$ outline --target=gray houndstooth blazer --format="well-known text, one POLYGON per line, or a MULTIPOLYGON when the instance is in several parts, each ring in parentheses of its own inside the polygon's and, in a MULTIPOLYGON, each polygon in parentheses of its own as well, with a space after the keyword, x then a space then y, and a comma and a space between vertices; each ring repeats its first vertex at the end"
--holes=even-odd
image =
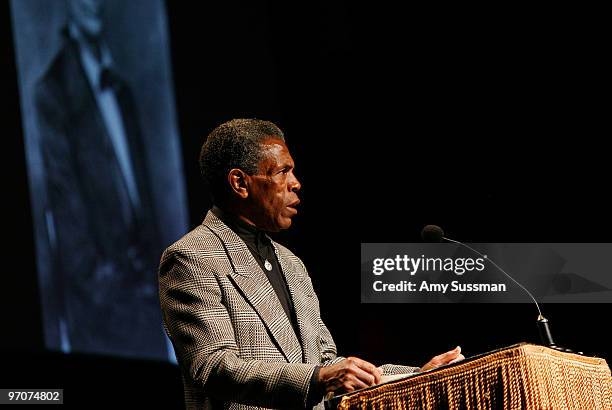
MULTIPOLYGON (((244 242, 209 210, 202 224, 167 249, 162 256, 159 272, 160 299, 165 329, 173 344, 181 369, 184 386, 186 407, 190 409, 232 408, 236 409, 271 408, 305 408, 312 375, 316 365, 327 366, 342 360, 337 354, 333 339, 320 317, 319 303, 308 274, 301 260, 280 244, 273 242, 276 255, 286 279, 295 308, 299 329, 298 338, 270 283, 244 242)), ((418 368, 384 364, 383 369, 386 374, 414 372, 418 368)), ((317 408, 324 408, 320 402, 317 408)))

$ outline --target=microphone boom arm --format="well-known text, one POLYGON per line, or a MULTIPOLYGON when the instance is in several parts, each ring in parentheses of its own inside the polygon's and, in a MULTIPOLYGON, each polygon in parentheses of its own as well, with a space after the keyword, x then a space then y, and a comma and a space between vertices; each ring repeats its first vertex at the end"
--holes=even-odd
POLYGON ((537 320, 538 327, 543 344, 552 348, 557 348, 557 347, 552 337, 548 321, 542 314, 538 303, 534 296, 521 284, 512 277, 493 261, 485 255, 471 247, 461 242, 442 236, 441 239, 464 246, 473 252, 479 255, 488 261, 507 277, 515 283, 529 295, 535 304, 539 314, 537 320))

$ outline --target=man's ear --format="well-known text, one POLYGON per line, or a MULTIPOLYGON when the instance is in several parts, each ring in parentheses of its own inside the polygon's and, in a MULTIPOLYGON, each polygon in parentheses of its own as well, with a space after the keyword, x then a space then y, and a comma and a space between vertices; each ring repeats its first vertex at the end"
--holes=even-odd
POLYGON ((248 175, 243 171, 239 169, 235 168, 229 171, 228 176, 228 181, 233 192, 243 199, 247 198, 249 193, 248 190, 248 175))

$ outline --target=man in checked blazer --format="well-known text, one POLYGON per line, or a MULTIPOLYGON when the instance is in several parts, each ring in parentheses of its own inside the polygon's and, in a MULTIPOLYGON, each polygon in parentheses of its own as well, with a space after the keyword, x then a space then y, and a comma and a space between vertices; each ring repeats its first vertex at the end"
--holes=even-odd
POLYGON ((294 164, 280 129, 270 122, 252 119, 229 121, 214 129, 201 149, 200 168, 212 192, 215 205, 201 224, 167 249, 162 256, 159 272, 160 299, 165 328, 173 344, 182 373, 187 409, 233 408, 238 409, 269 408, 323 408, 322 398, 328 392, 340 393, 360 389, 379 382, 382 374, 409 373, 426 370, 463 359, 459 348, 435 357, 421 368, 395 365, 376 366, 358 358, 338 356, 332 336, 321 319, 318 300, 306 269, 301 260, 285 247, 271 240, 265 233, 289 228, 299 202, 300 183, 293 173, 294 164))

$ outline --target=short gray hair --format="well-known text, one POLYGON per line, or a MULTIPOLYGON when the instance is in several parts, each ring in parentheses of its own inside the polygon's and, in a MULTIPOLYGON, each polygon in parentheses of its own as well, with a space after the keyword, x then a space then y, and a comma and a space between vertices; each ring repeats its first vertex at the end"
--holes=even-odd
POLYGON ((210 133, 201 149, 199 161, 201 174, 209 186, 214 199, 222 199, 228 192, 227 176, 230 170, 234 168, 240 169, 249 175, 257 174, 259 164, 263 158, 261 143, 265 140, 271 138, 276 138, 284 141, 284 134, 273 122, 256 119, 233 119, 218 126, 210 133))

